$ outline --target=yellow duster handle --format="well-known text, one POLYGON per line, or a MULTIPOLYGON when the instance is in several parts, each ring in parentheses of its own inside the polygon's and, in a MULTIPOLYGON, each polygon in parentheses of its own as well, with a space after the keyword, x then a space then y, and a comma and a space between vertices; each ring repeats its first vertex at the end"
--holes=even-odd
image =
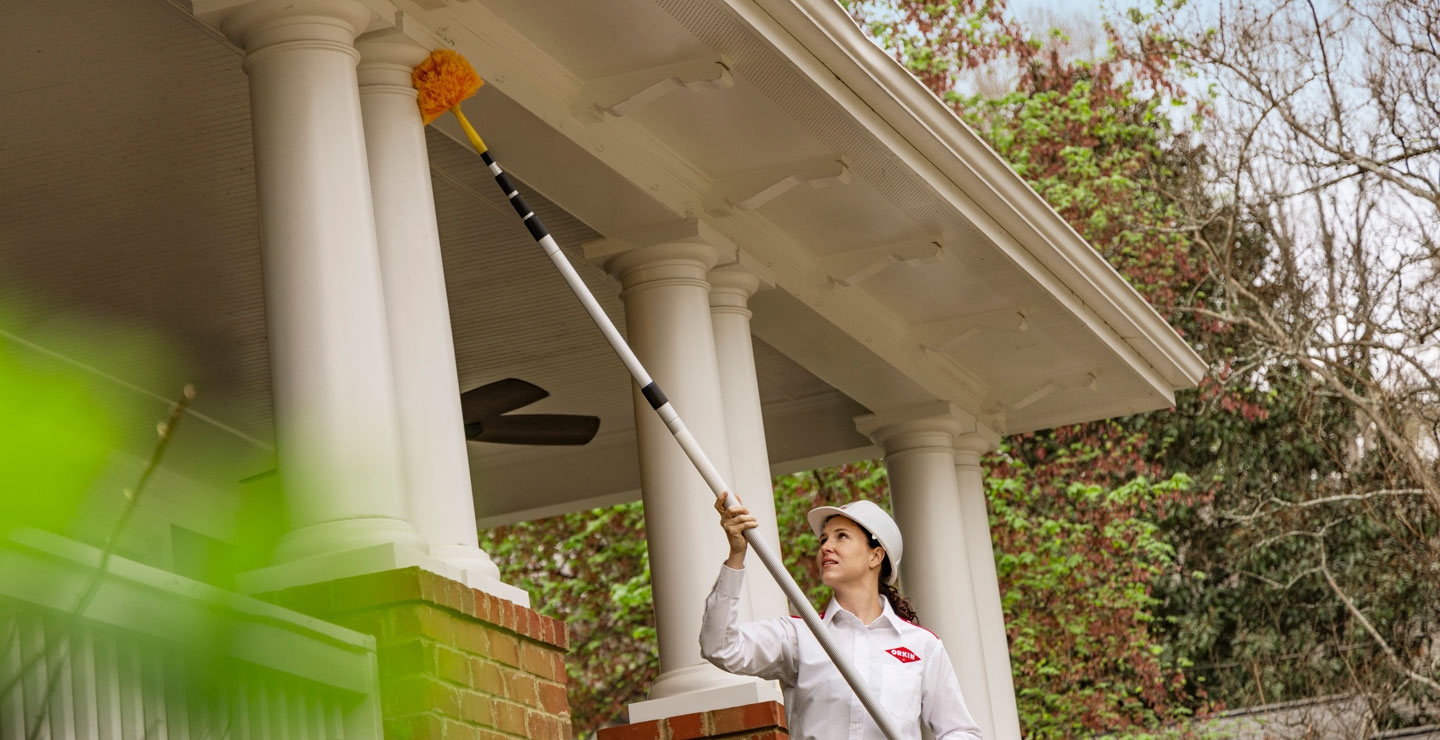
POLYGON ((468 138, 478 154, 484 154, 489 150, 481 138, 461 111, 459 104, 450 109, 460 123, 468 138))

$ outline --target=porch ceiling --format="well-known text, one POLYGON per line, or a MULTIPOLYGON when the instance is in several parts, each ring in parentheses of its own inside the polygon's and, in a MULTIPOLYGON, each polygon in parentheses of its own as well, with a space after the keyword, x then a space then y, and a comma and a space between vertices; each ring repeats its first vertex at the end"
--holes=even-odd
MULTIPOLYGON (((760 266, 777 286, 753 299, 757 362, 772 458, 783 469, 869 454, 849 419, 859 414, 941 399, 953 401, 1002 434, 1159 407, 1198 376, 1198 362, 1155 333, 1155 319, 1134 312, 1134 295, 1103 306, 1092 297, 1129 290, 1094 255, 1063 253, 1044 213, 997 199, 994 170, 975 164, 982 181, 958 184, 953 163, 904 123, 877 113, 859 81, 837 93, 843 44, 764 3, 626 0, 607 3, 397 0, 407 18, 467 54, 490 83, 467 107, 499 158, 536 195, 529 199, 623 331, 617 284, 580 257, 582 244, 681 219, 706 218, 760 266), (595 112, 594 102, 615 103, 648 75, 704 73, 707 59, 728 65, 730 86, 676 92, 617 116, 595 112)), ((113 392, 152 404, 187 380, 201 389, 195 408, 210 421, 188 427, 172 463, 222 489, 270 464, 271 412, 247 87, 238 52, 178 6, 164 0, 51 0, 0 6, 0 341, 35 343, 21 352, 58 354, 102 369, 113 392), (215 444, 234 451, 217 464, 215 444)), ((485 524, 635 497, 637 482, 629 385, 623 370, 500 198, 485 170, 444 121, 428 138, 462 388, 513 375, 537 383, 553 394, 532 410, 595 414, 602 418, 601 437, 581 450, 470 445, 478 512, 485 524)), ((137 428, 127 447, 143 455, 154 434, 137 428)), ((369 0, 381 25, 394 17, 383 0, 369 0)))

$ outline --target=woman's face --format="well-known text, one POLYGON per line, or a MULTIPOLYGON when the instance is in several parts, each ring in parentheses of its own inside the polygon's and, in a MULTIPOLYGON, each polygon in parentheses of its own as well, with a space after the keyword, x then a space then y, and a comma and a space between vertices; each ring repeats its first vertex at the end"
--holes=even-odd
POLYGON ((877 583, 884 556, 883 548, 870 546, 864 529, 853 521, 843 516, 836 515, 827 520, 820 535, 820 545, 817 556, 822 582, 831 587, 862 581, 873 575, 877 583))

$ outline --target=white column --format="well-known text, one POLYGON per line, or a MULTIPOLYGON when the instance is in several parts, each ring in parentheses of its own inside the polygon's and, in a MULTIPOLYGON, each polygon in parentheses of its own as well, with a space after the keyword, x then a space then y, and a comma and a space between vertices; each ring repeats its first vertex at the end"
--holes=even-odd
POLYGON ((904 538, 905 550, 900 572, 902 591, 914 606, 922 624, 942 638, 959 680, 966 705, 986 738, 996 738, 996 724, 992 715, 980 627, 977 613, 955 469, 954 440, 962 430, 961 412, 949 413, 949 404, 857 419, 857 426, 884 448, 893 512, 904 538))
MULTIPOLYGON (((704 601, 728 549, 713 506, 714 495, 636 387, 634 394, 637 438, 661 672, 645 701, 629 706, 629 719, 636 722, 780 698, 770 685, 757 679, 727 674, 700 657, 698 637, 704 601)), ((709 238, 695 235, 615 250, 621 242, 608 241, 586 246, 588 255, 609 251, 603 266, 622 281, 628 342, 726 480, 731 480, 731 466, 705 273, 716 263, 720 253, 709 238)))
POLYGON ((381 545, 422 552, 427 546, 407 520, 396 405, 356 74, 358 54, 352 42, 372 18, 367 5, 349 0, 288 0, 251 3, 229 12, 221 26, 227 35, 246 50, 244 69, 249 74, 277 450, 292 530, 282 540, 275 557, 287 561, 381 545))
MULTIPOLYGON (((709 272, 711 313, 733 475, 731 485, 759 522, 759 533, 770 545, 773 552, 782 553, 753 350, 748 300, 761 287, 762 281, 755 271, 736 263, 709 272)), ((788 599, 752 551, 746 559, 748 589, 753 618, 760 619, 789 616, 788 599)))
POLYGON ((999 440, 989 435, 971 433, 958 436, 955 443, 955 471, 960 503, 963 537, 970 571, 988 688, 990 709, 995 725, 995 740, 1020 740, 1021 734, 1000 591, 989 524, 983 472, 980 462, 980 455, 994 448, 999 440))
POLYGON ((498 568, 479 546, 448 305, 424 130, 411 81, 411 70, 428 55, 429 49, 392 30, 360 38, 359 88, 392 353, 392 360, 411 521, 427 541, 431 555, 465 571, 467 583, 479 589, 499 577, 498 568))

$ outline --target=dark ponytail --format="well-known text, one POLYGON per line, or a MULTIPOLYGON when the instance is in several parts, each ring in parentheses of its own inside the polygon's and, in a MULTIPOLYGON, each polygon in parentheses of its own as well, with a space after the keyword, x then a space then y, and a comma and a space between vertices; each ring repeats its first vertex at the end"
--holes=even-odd
POLYGON ((889 601, 892 609, 902 620, 918 625, 920 624, 918 616, 909 602, 898 591, 895 587, 882 581, 879 587, 879 593, 889 601))
MULTIPOLYGON (((902 620, 918 625, 920 624, 919 618, 909 601, 899 593, 898 589, 888 583, 892 570, 891 562, 887 553, 881 568, 879 587, 879 594, 889 601, 892 609, 902 620)), ((870 547, 880 547, 878 540, 867 532, 870 547)))

